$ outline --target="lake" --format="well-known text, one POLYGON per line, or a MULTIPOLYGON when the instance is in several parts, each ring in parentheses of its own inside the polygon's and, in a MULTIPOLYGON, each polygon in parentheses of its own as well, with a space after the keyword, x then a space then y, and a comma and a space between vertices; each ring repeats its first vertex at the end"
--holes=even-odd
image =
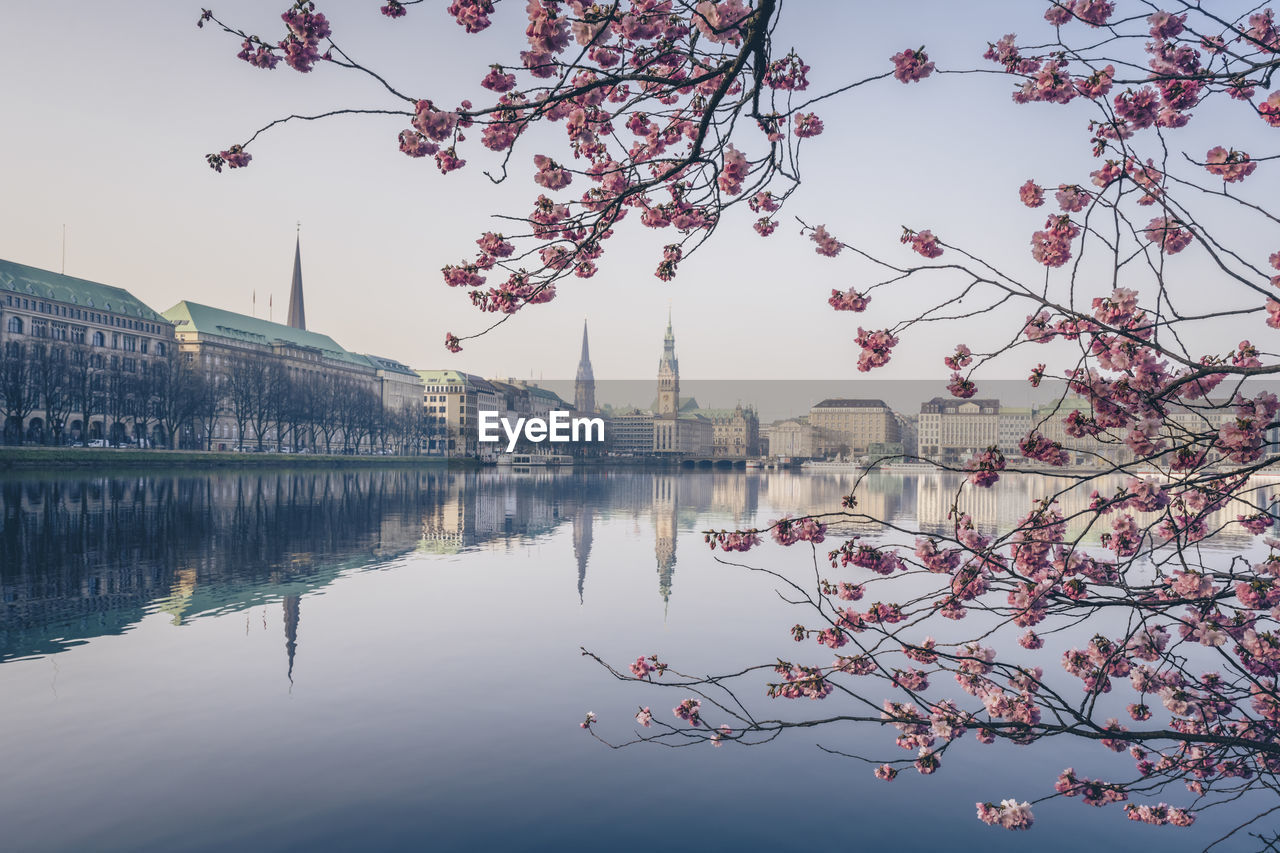
MULTIPOLYGON (((974 801, 1043 797, 1066 765, 1092 775, 1133 773, 1130 760, 1109 764, 1096 747, 1050 741, 1028 748, 960 742, 933 777, 904 772, 889 785, 872 777, 871 765, 826 754, 817 747, 898 758, 891 729, 851 725, 792 731, 766 746, 669 749, 647 744, 612 750, 577 726, 589 709, 598 714, 597 734, 613 743, 630 739, 641 704, 665 718, 686 692, 616 680, 579 650, 584 646, 619 667, 653 652, 687 672, 722 672, 802 652, 825 664, 815 645, 794 645, 787 629, 806 616, 779 598, 776 579, 716 560, 700 531, 765 523, 782 515, 835 510, 853 475, 771 471, 672 471, 591 467, 559 472, 407 470, 20 477, 0 480, 0 846, 12 850, 308 850, 428 848, 434 850, 1005 849, 1198 849, 1267 805, 1253 799, 1204 816, 1191 830, 1134 825, 1119 808, 1096 810, 1069 799, 1040 804, 1029 835, 987 827, 974 818, 974 801)), ((942 531, 959 480, 937 475, 874 475, 860 492, 862 510, 903 523, 942 531)), ((978 524, 1008 529, 1046 484, 1005 480, 972 505, 978 524)), ((739 556, 810 584, 815 570, 808 550, 770 547, 739 556)), ((780 716, 814 711, 761 693, 743 701, 780 716)), ((1255 548, 1249 535, 1233 534, 1215 543, 1226 550, 1255 548)), ((1254 849, 1243 832, 1216 850, 1254 849)), ((1045 670, 1059 666, 1046 647, 1045 670)))

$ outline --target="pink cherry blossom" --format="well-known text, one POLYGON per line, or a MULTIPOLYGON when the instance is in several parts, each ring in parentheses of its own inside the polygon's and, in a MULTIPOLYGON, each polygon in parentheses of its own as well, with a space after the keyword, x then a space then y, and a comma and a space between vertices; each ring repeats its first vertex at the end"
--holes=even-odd
POLYGON ((929 76, 935 69, 934 63, 930 61, 923 47, 916 50, 905 50, 891 57, 894 67, 893 76, 902 83, 918 82, 929 76))
POLYGON ((808 138, 817 136, 823 132, 824 126, 822 120, 814 113, 797 113, 795 117, 795 136, 802 138, 808 138))
POLYGON ((861 312, 865 310, 871 300, 869 296, 859 293, 855 288, 851 288, 847 291, 832 290, 828 303, 837 311, 846 311, 861 312))
POLYGON ((1030 208, 1040 207, 1044 202, 1044 190, 1032 180, 1028 179, 1019 189, 1019 196, 1023 204, 1030 208))
POLYGON ((1219 175, 1228 183, 1241 181, 1256 169, 1257 163, 1251 161, 1248 154, 1233 149, 1229 151, 1221 146, 1216 146, 1208 151, 1206 155, 1206 169, 1212 174, 1219 175))
POLYGON ((827 257, 834 257, 838 255, 843 247, 837 239, 826 231, 825 226, 819 225, 812 232, 810 237, 817 245, 816 252, 827 257))
POLYGON ((534 181, 549 190, 554 191, 562 189, 570 184, 572 180, 571 174, 552 159, 543 155, 534 155, 534 163, 538 171, 534 177, 534 181))
POLYGON ((1192 233, 1184 224, 1170 218, 1157 218, 1150 221, 1144 231, 1144 236, 1151 242, 1156 244, 1167 254, 1176 254, 1190 245, 1194 238, 1192 233))

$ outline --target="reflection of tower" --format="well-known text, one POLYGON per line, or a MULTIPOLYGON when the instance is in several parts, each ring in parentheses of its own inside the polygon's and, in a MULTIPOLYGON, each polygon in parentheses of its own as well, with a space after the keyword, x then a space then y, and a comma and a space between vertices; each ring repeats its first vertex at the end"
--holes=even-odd
POLYGON ((295 247, 295 258, 289 305, 288 320, 288 326, 302 330, 306 330, 300 255, 300 235, 295 247))
POLYGON ((284 623, 288 664, 288 677, 292 684, 292 672, 294 664, 297 645, 297 633, 300 616, 300 596, 295 594, 283 596, 284 623))
POLYGON ((596 410, 595 401, 595 386, 593 373, 589 355, 586 320, 584 326, 580 361, 575 382, 574 399, 575 410, 585 413, 592 413, 596 410))
POLYGON ((655 477, 652 508, 655 532, 655 552, 659 582, 659 590, 665 604, 669 603, 676 558, 677 512, 678 505, 677 496, 678 480, 674 477, 655 477))
POLYGON ((664 341, 664 347, 658 374, 658 405, 656 414, 660 415, 675 416, 679 409, 679 370, 674 348, 674 337, 670 314, 664 341))
POLYGON ((578 568, 578 588, 580 604, 583 600, 585 578, 592 541, 593 515, 592 509, 586 506, 581 506, 575 514, 572 521, 573 549, 578 568))

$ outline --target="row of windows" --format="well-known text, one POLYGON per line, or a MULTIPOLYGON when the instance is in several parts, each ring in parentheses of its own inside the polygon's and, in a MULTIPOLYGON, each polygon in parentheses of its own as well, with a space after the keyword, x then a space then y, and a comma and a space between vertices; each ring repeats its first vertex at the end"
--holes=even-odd
MULTIPOLYGON (((69 328, 62 324, 49 325, 43 322, 32 322, 31 335, 37 338, 50 338, 80 344, 84 344, 86 331, 82 328, 69 328)), ((111 342, 113 348, 150 355, 151 340, 131 335, 120 335, 113 332, 111 342)), ((25 325, 21 317, 11 316, 7 324, 7 329, 10 334, 24 334, 25 325)), ((106 335, 100 331, 94 331, 90 340, 94 347, 106 347, 106 335)), ((166 344, 158 340, 155 344, 155 355, 162 356, 166 355, 166 344)))
POLYGON ((87 321, 155 334, 161 334, 161 326, 157 324, 85 310, 80 308, 40 301, 7 294, 6 304, 13 307, 66 318, 87 321))

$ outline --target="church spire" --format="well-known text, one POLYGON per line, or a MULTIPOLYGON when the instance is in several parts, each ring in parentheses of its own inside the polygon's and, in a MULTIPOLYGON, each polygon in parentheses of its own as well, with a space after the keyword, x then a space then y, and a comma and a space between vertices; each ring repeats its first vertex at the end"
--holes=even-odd
POLYGON ((670 312, 669 308, 668 326, 665 333, 663 351, 658 370, 658 409, 656 414, 664 416, 677 416, 679 411, 679 373, 678 360, 675 354, 675 341, 670 312))
POLYGON ((580 412, 592 413, 596 410, 594 377, 589 355, 587 324, 584 319, 583 335, 581 355, 575 383, 574 400, 575 409, 580 412))
POLYGON ((288 325, 294 328, 304 330, 306 329, 300 254, 300 224, 299 233, 295 247, 295 257, 288 313, 288 325))

